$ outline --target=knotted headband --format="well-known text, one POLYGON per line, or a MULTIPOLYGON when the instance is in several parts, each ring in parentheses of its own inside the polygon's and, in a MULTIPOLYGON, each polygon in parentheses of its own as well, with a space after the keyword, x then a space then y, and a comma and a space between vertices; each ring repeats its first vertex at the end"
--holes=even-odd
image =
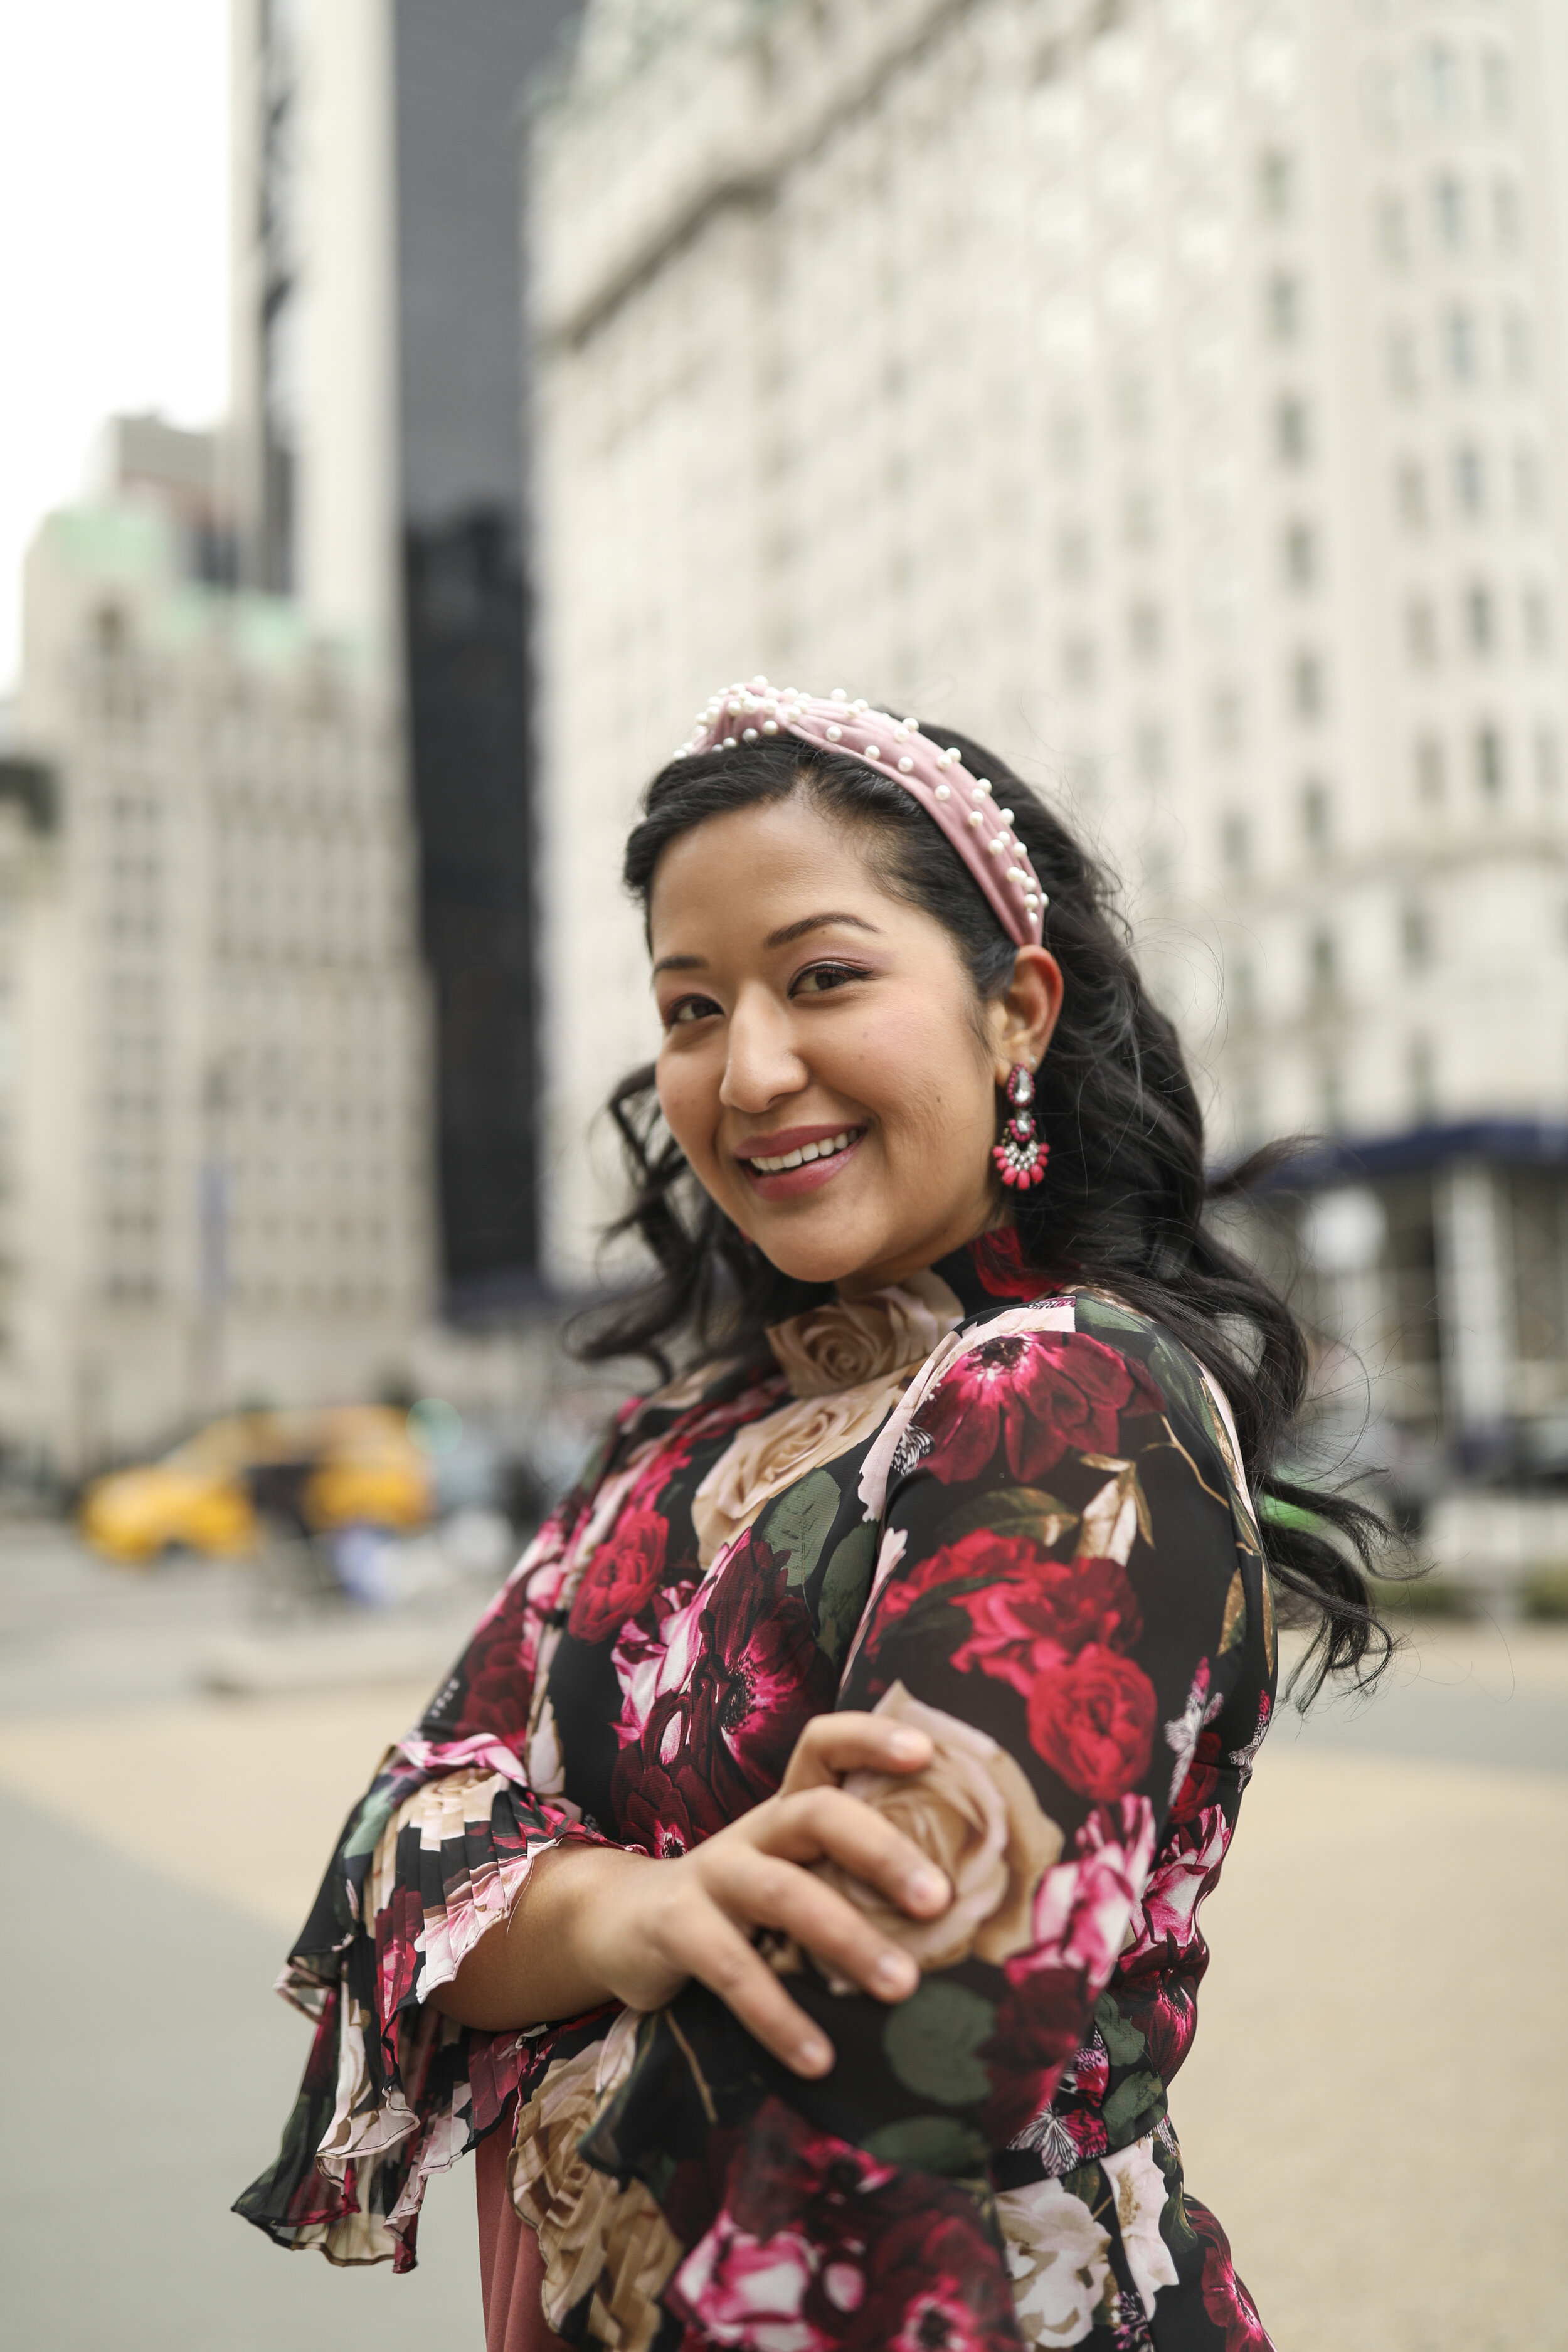
POLYGON ((939 827, 979 884, 1007 935, 1020 947, 1041 942, 1047 895, 1034 874, 1025 845, 1012 831, 1013 811, 995 807, 993 783, 969 775, 955 747, 943 749, 922 732, 918 720, 872 710, 863 699, 849 700, 842 688, 826 699, 771 688, 763 677, 717 692, 696 716, 696 731, 673 755, 678 759, 728 751, 785 732, 826 750, 853 757, 902 785, 939 827))

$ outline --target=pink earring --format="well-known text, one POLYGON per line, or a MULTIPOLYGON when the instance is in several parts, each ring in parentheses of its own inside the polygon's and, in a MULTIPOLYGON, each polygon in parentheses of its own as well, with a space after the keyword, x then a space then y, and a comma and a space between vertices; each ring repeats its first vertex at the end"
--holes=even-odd
POLYGON ((1037 1135, 1031 1106, 1035 1092, 1032 1074, 1026 1065, 1020 1063, 1012 1066, 1006 1084, 1006 1093, 1014 1109, 1000 1140, 993 1148, 992 1156, 1005 1185, 1027 1190, 1044 1181, 1050 1147, 1037 1135))

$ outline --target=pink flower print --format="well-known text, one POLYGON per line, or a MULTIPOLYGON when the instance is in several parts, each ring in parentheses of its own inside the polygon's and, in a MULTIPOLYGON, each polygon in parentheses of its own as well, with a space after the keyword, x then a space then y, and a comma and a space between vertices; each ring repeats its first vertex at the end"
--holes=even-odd
POLYGON ((1196 1916, 1199 1906, 1216 1881, 1231 1834, 1222 1809, 1212 1805, 1175 1828, 1157 1858, 1142 1892, 1142 1917, 1136 1940, 1124 1957, 1129 1963, 1145 1954, 1159 1951, 1168 1962, 1184 1958, 1196 1939, 1196 1916))
POLYGON ((1090 1643, 1068 1661, 1041 1666, 1027 1687, 1028 1729, 1035 1750, 1067 1786, 1092 1799, 1105 1801, 1120 1797, 1142 1778, 1149 1768, 1157 1708, 1154 1688, 1140 1665, 1101 1644, 1090 1643))
POLYGON ((1255 1762, 1268 1729, 1271 1718, 1271 1700, 1266 1691, 1260 1696, 1259 1712, 1256 1729, 1249 1742, 1245 1747, 1230 1751, 1229 1761, 1241 1772, 1241 1785, 1244 1789, 1251 1776, 1255 1762))
POLYGON ((803 2238, 786 2230, 761 2241, 738 2229, 729 2213, 721 2213, 676 2275, 682 2303, 708 2343, 757 2347, 757 2352, 814 2352, 827 2340, 805 2318, 803 2307, 816 2272, 815 2251, 803 2238))
POLYGON ((1142 1894, 1153 1848, 1154 1826, 1152 1808, 1146 1797, 1139 1796, 1097 1811, 1077 1833, 1074 1860, 1058 1864, 1044 1874, 1034 1902, 1034 1949, 1007 1964, 1007 1974, 1045 1965, 1080 1969, 1098 1992, 1110 1978, 1131 1917, 1142 1894))

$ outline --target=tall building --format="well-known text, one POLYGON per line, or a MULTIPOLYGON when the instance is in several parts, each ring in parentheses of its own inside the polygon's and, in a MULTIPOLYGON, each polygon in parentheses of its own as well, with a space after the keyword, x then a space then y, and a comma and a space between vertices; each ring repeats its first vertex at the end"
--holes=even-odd
POLYGON ((48 519, 27 558, 17 740, 29 750, 0 765, 0 1104, 6 1285, 0 1308, 0 1439, 68 1475, 168 1437, 217 1409, 361 1397, 404 1381, 430 1303, 425 1021, 410 886, 412 866, 395 709, 383 677, 309 628, 295 604, 201 585, 183 569, 181 520, 130 496, 48 519))
POLYGON ((724 0, 593 0, 571 80, 535 138, 535 273, 541 393, 551 1255, 584 1265, 612 1192, 584 1140, 610 1077, 653 1043, 639 937, 614 878, 635 794, 715 685, 758 671, 968 726, 1068 802, 1126 877, 1144 959, 1213 1087, 1215 1154, 1306 1128, 1324 1134, 1303 1216, 1324 1309, 1369 1361, 1387 1450, 1414 1495, 1471 1465, 1521 1474, 1568 1466, 1568 718, 1562 643, 1568 442, 1567 16, 1533 0, 787 0, 763 10, 724 0))
POLYGON ((419 854, 421 930, 433 992, 439 1219, 447 1303, 458 1310, 503 1301, 531 1281, 536 1260, 536 1075, 524 436, 526 420, 517 121, 525 86, 573 28, 579 0, 452 0, 438 10, 415 0, 233 0, 235 205, 234 415, 229 458, 244 580, 299 597, 315 622, 356 644, 395 680, 404 705, 419 854))

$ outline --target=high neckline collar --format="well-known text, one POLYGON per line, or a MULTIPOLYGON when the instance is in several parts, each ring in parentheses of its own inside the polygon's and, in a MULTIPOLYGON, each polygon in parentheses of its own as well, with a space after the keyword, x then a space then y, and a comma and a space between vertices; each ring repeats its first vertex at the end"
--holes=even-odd
POLYGON ((1009 1303, 1027 1303, 1052 1295, 1060 1284, 1025 1264, 1018 1234, 1013 1227, 1000 1227, 986 1231, 935 1262, 930 1271, 941 1278, 961 1301, 966 1318, 1009 1303))

